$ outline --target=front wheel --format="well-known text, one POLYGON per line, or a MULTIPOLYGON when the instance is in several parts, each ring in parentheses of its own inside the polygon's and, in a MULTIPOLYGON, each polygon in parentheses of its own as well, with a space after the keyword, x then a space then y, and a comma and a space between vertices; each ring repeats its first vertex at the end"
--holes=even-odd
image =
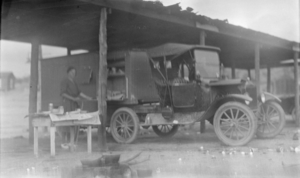
POLYGON ((178 130, 179 126, 177 125, 159 125, 157 126, 152 126, 153 131, 159 136, 162 137, 172 137, 178 130))
POLYGON ((112 116, 110 125, 111 131, 111 133, 116 142, 121 143, 129 143, 133 142, 136 138, 138 134, 139 126, 139 121, 138 117, 134 111, 132 109, 123 107, 117 110, 116 110, 112 116))
POLYGON ((264 103, 259 106, 257 114, 258 121, 258 125, 257 136, 261 138, 270 138, 274 137, 280 133, 284 127, 285 125, 285 115, 284 111, 281 106, 277 103, 273 101, 269 101, 269 102, 264 103))
POLYGON ((218 138, 225 144, 231 146, 241 146, 246 144, 252 139, 256 132, 257 124, 257 119, 251 109, 247 106, 241 103, 237 102, 227 102, 219 107, 215 114, 214 119, 214 129, 218 138))

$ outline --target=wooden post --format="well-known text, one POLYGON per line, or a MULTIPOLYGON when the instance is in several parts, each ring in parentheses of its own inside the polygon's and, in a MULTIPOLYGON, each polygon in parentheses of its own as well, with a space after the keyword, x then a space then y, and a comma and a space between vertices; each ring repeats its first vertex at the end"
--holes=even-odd
POLYGON ((200 45, 205 45, 205 42, 206 34, 204 30, 203 30, 201 31, 200 32, 200 45))
POLYGON ((56 127, 55 126, 51 126, 50 129, 50 148, 51 156, 55 156, 55 137, 56 127))
POLYGON ((267 92, 270 92, 271 90, 271 68, 269 67, 267 67, 267 92))
POLYGON ((299 55, 298 51, 295 50, 294 53, 294 60, 295 76, 295 96, 296 94, 295 99, 295 106, 296 124, 299 128, 300 124, 299 111, 299 70, 298 61, 299 55))
POLYGON ((256 87, 257 97, 259 96, 260 92, 260 46, 261 45, 257 44, 255 46, 255 73, 256 87))
POLYGON ((98 91, 98 112, 99 110, 101 124, 98 129, 98 140, 101 152, 102 151, 107 151, 106 139, 107 107, 106 99, 107 79, 107 31, 106 27, 107 19, 107 12, 106 8, 102 8, 101 10, 100 17, 99 38, 99 70, 98 91))
MULTIPOLYGON (((205 31, 203 30, 201 30, 200 33, 200 45, 204 45, 203 46, 205 45, 206 35, 205 31)), ((202 120, 201 122, 200 120, 200 133, 204 133, 206 128, 205 121, 206 120, 202 120)))
POLYGON ((91 128, 93 127, 90 125, 88 126, 87 135, 87 149, 89 154, 93 153, 92 152, 92 132, 91 134, 92 130, 91 128))
POLYGON ((37 158, 38 156, 38 127, 34 127, 34 154, 37 158))
MULTIPOLYGON (((38 69, 39 51, 39 43, 38 39, 34 39, 32 40, 31 51, 31 57, 30 80, 30 84, 29 103, 29 114, 32 114, 37 112, 37 100, 38 82, 38 69)), ((32 143, 33 143, 33 134, 34 136, 32 122, 32 117, 29 117, 29 142, 32 143)))
POLYGON ((41 78, 41 71, 42 73, 41 68, 42 52, 42 47, 43 46, 39 45, 39 52, 38 67, 38 92, 39 90, 38 94, 38 98, 37 96, 38 100, 37 103, 38 103, 37 107, 37 111, 40 112, 42 107, 41 104, 41 88, 42 84, 41 81, 42 83, 41 78))
POLYGON ((235 71, 235 67, 234 64, 231 68, 231 72, 232 72, 231 76, 233 77, 231 77, 232 79, 236 78, 235 71))

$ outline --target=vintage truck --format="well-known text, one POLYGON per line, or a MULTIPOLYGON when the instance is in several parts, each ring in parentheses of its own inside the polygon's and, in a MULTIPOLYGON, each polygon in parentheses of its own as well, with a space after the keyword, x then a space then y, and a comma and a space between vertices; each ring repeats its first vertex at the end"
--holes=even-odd
MULTIPOLYGON (((169 43, 148 49, 137 49, 108 52, 107 107, 107 114, 108 122, 113 138, 119 143, 132 143, 137 137, 140 126, 151 127, 156 134, 161 137, 170 137, 176 133, 180 125, 191 124, 205 120, 213 124, 217 136, 225 145, 236 146, 247 144, 256 134, 261 137, 274 137, 281 131, 285 123, 284 113, 279 104, 278 98, 268 93, 261 93, 257 99, 256 89, 249 81, 240 79, 227 79, 222 77, 223 66, 220 62, 219 55, 220 49, 216 47, 173 43, 169 43)), ((98 66, 98 54, 83 54, 78 56, 72 56, 60 58, 66 63, 57 66, 60 60, 56 59, 56 71, 63 71, 69 65, 75 66, 78 70, 78 81, 82 90, 96 97, 98 66)), ((59 105, 58 88, 48 84, 42 86, 42 103, 45 109, 50 102, 59 105)), ((83 109, 96 111, 97 103, 83 102, 83 109)), ((50 60, 43 60, 42 65, 42 70, 48 66, 48 71, 50 60)), ((51 79, 51 74, 42 71, 42 77, 51 79)), ((62 78, 58 76, 54 79, 58 81, 62 78)))

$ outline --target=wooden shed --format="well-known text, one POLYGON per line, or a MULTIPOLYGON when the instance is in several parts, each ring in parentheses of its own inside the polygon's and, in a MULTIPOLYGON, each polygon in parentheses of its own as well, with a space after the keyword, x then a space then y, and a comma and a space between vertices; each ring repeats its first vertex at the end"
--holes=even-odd
POLYGON ((1 72, 0 75, 0 90, 3 91, 9 91, 14 89, 15 87, 15 81, 16 79, 13 73, 14 72, 1 72))

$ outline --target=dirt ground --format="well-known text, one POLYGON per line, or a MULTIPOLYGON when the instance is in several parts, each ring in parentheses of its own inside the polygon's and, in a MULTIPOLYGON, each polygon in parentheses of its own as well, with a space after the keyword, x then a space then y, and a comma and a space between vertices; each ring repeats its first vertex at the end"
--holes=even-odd
MULTIPOLYGON (((87 154, 86 137, 86 133, 82 132, 79 138, 76 151, 72 153, 60 148, 61 139, 56 139, 56 157, 50 157, 50 143, 49 134, 40 129, 39 150, 39 156, 37 159, 33 153, 33 147, 28 141, 28 135, 27 130, 28 124, 28 120, 24 118, 28 110, 28 89, 20 89, 6 93, 1 93, 1 127, 0 177, 63 177, 63 173, 67 170, 82 166, 80 160, 85 159, 95 159, 104 154, 121 154, 121 160, 128 158, 140 152, 143 152, 136 160, 142 160, 149 157, 149 161, 132 166, 132 170, 144 169, 148 169, 152 170, 152 177, 244 177, 300 177, 300 153, 295 153, 294 148, 300 145, 300 141, 292 139, 294 134, 298 129, 287 115, 287 124, 282 133, 273 139, 267 139, 263 140, 255 138, 247 145, 242 147, 228 147, 222 144, 218 139, 211 125, 207 122, 207 128, 205 133, 199 134, 199 125, 195 125, 191 130, 180 129, 174 137, 166 139, 160 138, 153 133, 151 129, 139 135, 139 138, 132 144, 118 144, 114 142, 112 138, 108 135, 108 152, 101 153, 97 144, 97 130, 93 128, 93 154, 87 154), (254 154, 249 154, 251 149, 254 154)), ((95 176, 77 174, 73 177, 95 177, 95 176)))

